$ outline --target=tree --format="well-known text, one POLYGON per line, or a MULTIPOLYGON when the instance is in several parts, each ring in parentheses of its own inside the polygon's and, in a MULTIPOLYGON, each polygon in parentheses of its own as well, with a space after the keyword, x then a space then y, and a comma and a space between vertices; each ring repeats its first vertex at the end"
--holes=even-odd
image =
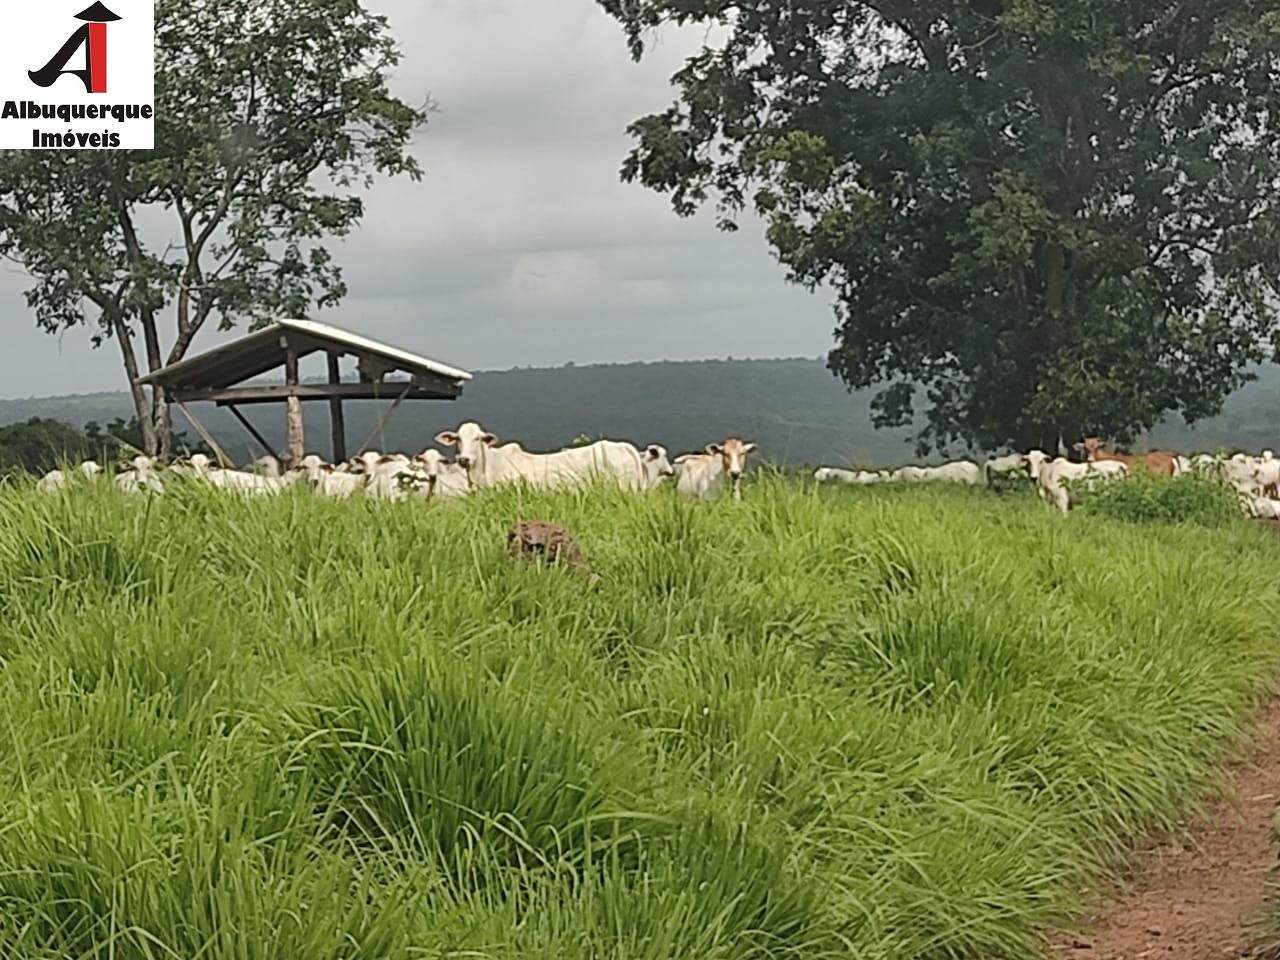
POLYGON ((1216 412, 1227 394, 1253 377, 1247 368, 1275 352, 1280 229, 1275 200, 1280 182, 1280 18, 1264 0, 1223 0, 1210 10, 1177 0, 745 0, 598 0, 625 28, 633 58, 642 57, 645 31, 665 23, 719 23, 727 40, 703 47, 673 78, 681 96, 668 110, 640 118, 628 128, 637 143, 622 166, 622 178, 670 194, 675 211, 686 217, 713 198, 724 230, 750 205, 768 221, 767 239, 794 283, 834 286, 838 324, 828 366, 850 389, 881 385, 873 407, 877 426, 912 424, 919 390, 927 395, 926 424, 915 436, 921 452, 960 440, 979 447, 1053 445, 1058 437, 1097 432, 1124 442, 1175 410, 1191 423, 1216 412))
POLYGON ((54 419, 33 417, 25 422, 11 423, 0 428, 0 472, 9 473, 17 471, 42 474, 54 469, 59 463, 81 460, 87 448, 85 437, 68 424, 54 419))
MULTIPOLYGON (((142 427, 135 415, 127 420, 119 417, 114 418, 104 427, 92 420, 86 423, 84 429, 84 443, 91 455, 105 462, 110 462, 133 456, 137 451, 146 449, 142 427)), ((212 456, 214 452, 201 441, 192 441, 185 432, 171 430, 165 447, 171 451, 179 451, 186 455, 201 453, 212 456)))
POLYGON ((406 145, 427 114, 389 95, 386 75, 400 58, 384 17, 368 13, 358 0, 157 0, 155 151, 9 151, 0 157, 0 253, 19 261, 35 282, 26 297, 40 327, 54 333, 83 323, 92 326, 95 347, 112 338, 119 345, 147 452, 167 454, 168 408, 161 389, 148 396, 135 378, 181 359, 211 317, 225 330, 245 321, 257 327, 280 315, 299 317, 337 302, 346 293, 340 270, 320 241, 326 236, 345 236, 364 214, 357 189, 369 186, 375 173, 421 175, 406 145), (161 250, 148 237, 174 238, 161 250))

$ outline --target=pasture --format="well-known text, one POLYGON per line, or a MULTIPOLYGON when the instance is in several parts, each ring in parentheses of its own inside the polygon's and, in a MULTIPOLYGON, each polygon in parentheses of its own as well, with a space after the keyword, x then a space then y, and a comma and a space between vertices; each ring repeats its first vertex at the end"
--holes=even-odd
POLYGON ((124 496, 107 484, 40 495, 29 484, 0 496, 0 954, 7 958, 578 958, 1020 958, 1038 955, 1044 933, 1067 922, 1090 892, 1110 882, 1143 832, 1174 821, 1202 792, 1280 670, 1280 541, 1243 517, 1220 528, 1060 515, 1029 495, 998 497, 979 487, 830 488, 767 474, 752 479, 741 502, 684 502, 672 493, 485 491, 447 502, 330 501, 298 488, 251 500, 175 483, 162 497, 124 496), (565 523, 603 579, 595 590, 569 572, 509 560, 506 529, 529 518, 565 523))

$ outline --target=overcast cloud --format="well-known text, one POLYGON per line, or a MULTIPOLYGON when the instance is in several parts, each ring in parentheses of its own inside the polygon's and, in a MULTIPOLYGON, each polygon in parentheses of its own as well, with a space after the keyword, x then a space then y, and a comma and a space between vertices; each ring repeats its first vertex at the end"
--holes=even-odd
MULTIPOLYGON (((420 104, 429 93, 441 107, 413 147, 425 170, 423 181, 382 181, 368 196, 363 226, 346 241, 330 245, 344 267, 350 294, 340 306, 316 317, 472 370, 633 360, 822 355, 829 348, 833 324, 828 295, 790 286, 765 245, 760 222, 746 218, 738 234, 719 233, 708 215, 682 220, 673 214, 665 197, 619 181, 617 172, 630 144, 624 127, 647 112, 663 109, 674 96, 667 80, 704 33, 667 31, 641 65, 629 60, 621 30, 590 0, 371 0, 370 6, 386 14, 405 55, 393 84, 400 97, 420 104)), ((6 321, 6 349, 0 353, 0 396, 120 390, 124 376, 114 342, 91 350, 87 330, 72 330, 57 338, 38 331, 21 295, 27 279, 13 267, 0 267, 0 310, 6 321)), ((234 335, 208 331, 196 340, 196 352, 234 335)))

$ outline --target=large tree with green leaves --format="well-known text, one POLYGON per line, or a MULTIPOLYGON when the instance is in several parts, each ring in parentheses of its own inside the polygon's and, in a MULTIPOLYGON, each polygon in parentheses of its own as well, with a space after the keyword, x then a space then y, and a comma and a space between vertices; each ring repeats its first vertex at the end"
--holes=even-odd
POLYGON ((681 96, 668 110, 639 119, 629 129, 637 141, 621 175, 668 194, 682 216, 713 200, 727 229, 751 206, 768 220, 768 240, 793 281, 836 290, 838 324, 829 366, 851 388, 884 385, 873 406, 878 425, 904 425, 926 394, 921 450, 960 441, 981 446, 1052 444, 1058 437, 1098 431, 1123 441, 1175 410, 1191 422, 1217 411, 1226 395, 1250 378, 1247 367, 1274 354, 1280 269, 1280 19, 1271 0, 1124 0, 598 0, 625 27, 634 59, 642 56, 647 31, 665 24, 718 24, 725 41, 705 45, 674 78, 681 96))
POLYGON ((196 334, 212 320, 223 330, 243 322, 258 326, 279 315, 302 317, 338 301, 346 293, 340 271, 321 241, 348 233, 364 213, 359 193, 377 174, 421 176, 407 148, 412 132, 426 120, 427 105, 414 107, 390 95, 387 75, 400 58, 385 18, 366 11, 359 0, 156 0, 156 142, 154 151, 16 151, 0 154, 0 252, 19 262, 35 282, 26 295, 38 324, 52 333, 83 324, 92 328, 95 346, 112 339, 119 346, 148 451, 165 454, 170 436, 163 394, 134 385, 135 377, 183 358, 196 334))

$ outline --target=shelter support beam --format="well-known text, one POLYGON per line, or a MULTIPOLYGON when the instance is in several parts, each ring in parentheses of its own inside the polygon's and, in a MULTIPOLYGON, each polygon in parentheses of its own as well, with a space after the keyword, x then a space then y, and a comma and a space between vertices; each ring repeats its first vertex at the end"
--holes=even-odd
MULTIPOLYGON (((329 400, 329 407, 331 430, 331 462, 335 464, 346 461, 345 423, 341 396, 332 396, 329 400)), ((330 352, 327 356, 329 384, 336 386, 340 384, 339 358, 337 354, 330 352)))
POLYGON ((409 391, 411 384, 406 384, 404 388, 385 412, 358 450, 354 456, 360 456, 374 439, 379 436, 409 391))
POLYGON ((247 419, 234 404, 226 404, 227 407, 236 418, 241 423, 267 454, 279 460, 279 456, 269 443, 265 440, 261 434, 247 419))
POLYGON ((215 454, 221 466, 226 467, 233 466, 231 460, 203 425, 188 409, 181 400, 175 402, 197 433, 215 454))

